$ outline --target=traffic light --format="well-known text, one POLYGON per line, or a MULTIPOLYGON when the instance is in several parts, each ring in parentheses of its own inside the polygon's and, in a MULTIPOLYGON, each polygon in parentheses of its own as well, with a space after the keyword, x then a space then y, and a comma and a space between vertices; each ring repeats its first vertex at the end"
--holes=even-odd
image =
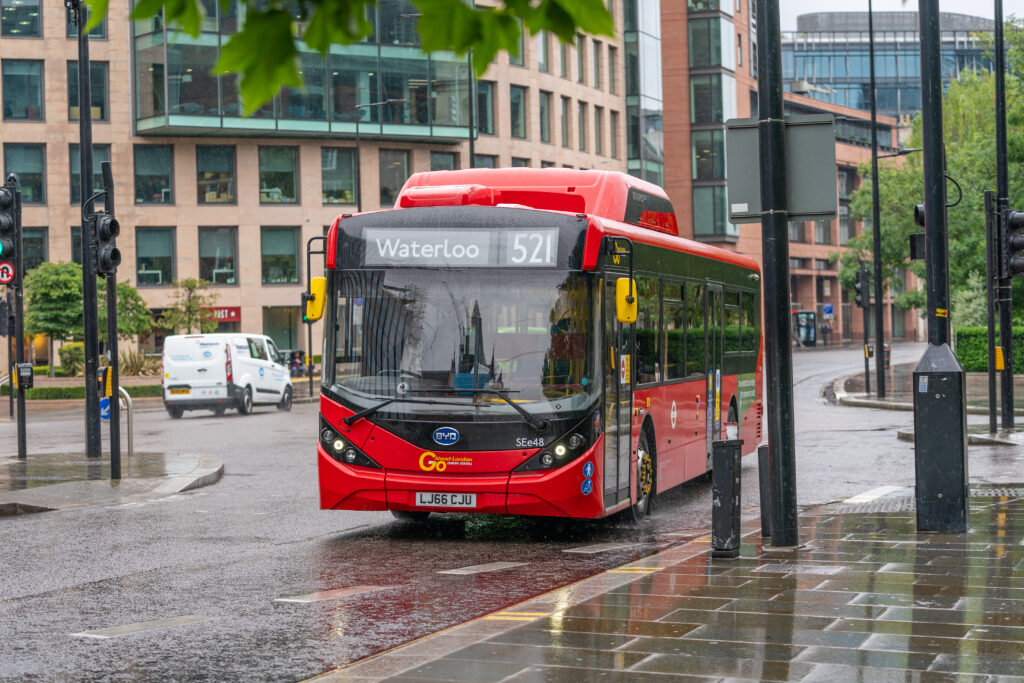
POLYGON ((921 227, 925 227, 925 203, 920 203, 915 206, 914 211, 914 219, 916 224, 921 227))
POLYGON ((119 223, 116 218, 108 214, 97 214, 95 218, 96 240, 96 275, 102 275, 115 274, 117 268, 121 261, 121 255, 116 246, 116 238, 119 234, 119 223))
POLYGON ((8 186, 1 186, 0 191, 0 261, 8 261, 13 267, 19 239, 17 233, 18 227, 14 190, 8 186))
POLYGON ((854 288, 855 290, 855 304, 859 307, 865 307, 868 302, 868 281, 867 272, 863 269, 858 271, 854 288))
POLYGON ((1009 210, 1005 215, 1004 260, 1004 272, 1007 278, 1024 272, 1024 212, 1009 210))

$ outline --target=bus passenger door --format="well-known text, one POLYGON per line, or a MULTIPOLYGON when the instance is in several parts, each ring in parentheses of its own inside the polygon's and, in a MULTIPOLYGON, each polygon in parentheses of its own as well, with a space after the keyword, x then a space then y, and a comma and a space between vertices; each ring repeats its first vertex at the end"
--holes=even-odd
POLYGON ((711 470, 711 455, 714 441, 722 439, 721 389, 723 346, 723 292, 720 285, 709 284, 707 293, 706 324, 706 352, 705 393, 708 407, 706 421, 708 470, 711 470))
POLYGON ((608 275, 605 280, 603 298, 603 340, 602 349, 604 357, 604 424, 605 438, 603 494, 606 509, 630 498, 630 469, 633 355, 632 350, 632 327, 618 322, 615 299, 615 286, 618 275, 608 275))

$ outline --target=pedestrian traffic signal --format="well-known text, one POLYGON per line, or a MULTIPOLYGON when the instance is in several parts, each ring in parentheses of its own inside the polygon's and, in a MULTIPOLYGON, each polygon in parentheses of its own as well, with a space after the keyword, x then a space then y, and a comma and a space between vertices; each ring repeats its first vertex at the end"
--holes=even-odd
POLYGON ((1011 210, 1006 212, 1005 217, 1004 260, 1004 273, 1008 277, 1024 273, 1024 212, 1011 210))
POLYGON ((921 227, 925 227, 925 203, 920 203, 915 206, 914 211, 914 219, 916 224, 921 227))
POLYGON ((120 253, 116 246, 116 238, 119 233, 119 223, 116 218, 108 214, 99 214, 95 216, 96 238, 96 275, 102 275, 115 274, 121 259, 120 253))
POLYGON ((855 302, 856 306, 864 308, 867 304, 868 296, 868 280, 867 273, 864 269, 857 272, 857 278, 854 286, 855 292, 855 302))
POLYGON ((14 265, 18 242, 17 236, 18 227, 17 214, 14 190, 8 186, 1 186, 0 191, 0 261, 7 261, 14 265))

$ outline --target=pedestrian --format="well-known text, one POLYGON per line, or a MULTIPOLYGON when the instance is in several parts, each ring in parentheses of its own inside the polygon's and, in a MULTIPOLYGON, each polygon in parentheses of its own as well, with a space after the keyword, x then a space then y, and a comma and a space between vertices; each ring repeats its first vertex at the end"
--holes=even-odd
POLYGON ((832 326, 830 321, 826 321, 823 326, 822 331, 823 342, 826 347, 830 344, 830 339, 832 330, 832 326))

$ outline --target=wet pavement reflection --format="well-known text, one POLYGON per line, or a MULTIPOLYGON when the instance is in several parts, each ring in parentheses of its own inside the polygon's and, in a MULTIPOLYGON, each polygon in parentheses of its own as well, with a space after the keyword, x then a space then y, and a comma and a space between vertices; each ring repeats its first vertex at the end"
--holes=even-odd
MULTIPOLYGON (((15 491, 73 481, 110 480, 110 455, 106 452, 99 459, 88 459, 83 452, 73 453, 32 453, 26 460, 20 460, 15 457, 0 458, 0 491, 15 491)), ((196 457, 172 453, 138 452, 131 458, 124 452, 121 457, 123 477, 139 479, 181 476, 196 468, 196 457)))
MULTIPOLYGON (((911 363, 895 364, 886 370, 886 399, 894 402, 913 403, 913 372, 917 362, 911 363)), ((988 373, 966 373, 966 404, 971 407, 988 408, 988 373)), ((865 394, 865 373, 860 373, 846 377, 842 382, 842 389, 849 394, 865 394)), ((1014 405, 1017 410, 1024 410, 1024 377, 1016 377, 1015 382, 1014 405)), ((871 386, 873 392, 877 391, 875 368, 872 361, 871 370, 871 386)))
POLYGON ((763 546, 756 526, 747 525, 740 559, 712 559, 704 539, 692 540, 587 580, 335 672, 328 679, 410 681, 567 681, 728 680, 847 681, 1000 681, 1024 678, 1024 486, 973 487, 968 534, 917 533, 913 509, 838 515, 839 505, 817 507, 800 517, 801 548, 781 551, 763 546))

